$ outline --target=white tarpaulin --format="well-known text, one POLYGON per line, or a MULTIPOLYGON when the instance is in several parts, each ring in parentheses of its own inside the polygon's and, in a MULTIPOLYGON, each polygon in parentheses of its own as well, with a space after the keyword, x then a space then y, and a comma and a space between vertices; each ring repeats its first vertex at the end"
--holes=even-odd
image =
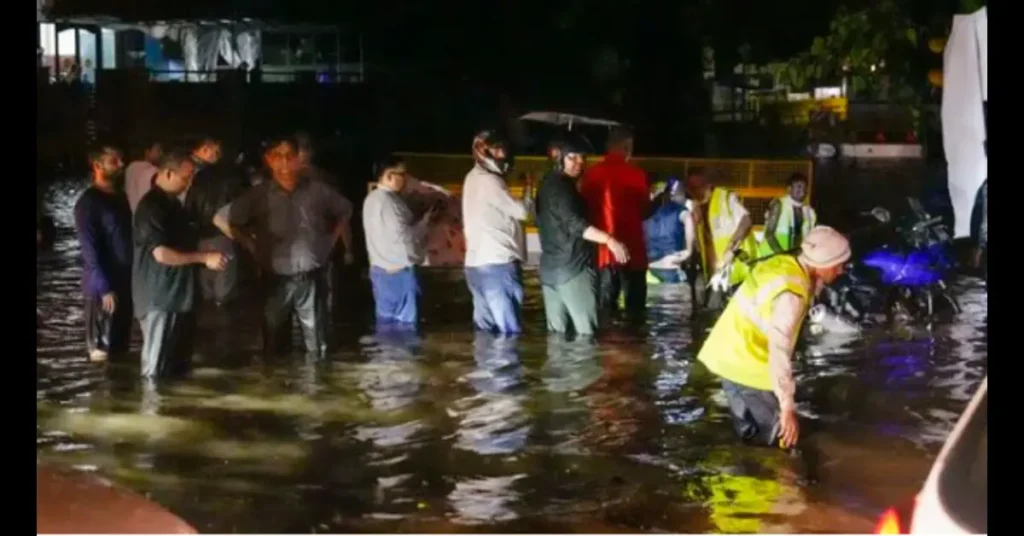
POLYGON ((983 8, 975 13, 955 16, 951 33, 944 52, 943 87, 941 115, 945 154, 948 166, 948 187, 954 212, 955 234, 957 238, 970 236, 971 214, 978 190, 987 177, 987 158, 984 147, 986 132, 983 102, 987 100, 987 11, 983 8))
POLYGON ((195 81, 205 80, 208 76, 204 73, 216 70, 220 59, 233 68, 238 68, 244 61, 248 71, 252 69, 260 59, 260 45, 261 39, 260 30, 254 28, 233 31, 219 26, 186 24, 176 25, 161 24, 148 28, 148 34, 157 39, 165 38, 179 41, 182 47, 185 69, 190 72, 188 80, 195 81))

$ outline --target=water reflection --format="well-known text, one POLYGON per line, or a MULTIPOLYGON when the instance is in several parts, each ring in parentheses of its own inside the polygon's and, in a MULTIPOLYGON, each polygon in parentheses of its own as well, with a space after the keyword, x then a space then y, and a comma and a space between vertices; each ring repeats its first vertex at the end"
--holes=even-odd
POLYGON ((517 518, 519 494, 515 487, 527 475, 515 472, 515 467, 531 433, 531 420, 525 409, 527 398, 524 370, 519 353, 519 337, 477 332, 472 343, 474 368, 462 377, 470 391, 467 395, 454 401, 448 411, 456 426, 454 449, 469 452, 485 458, 473 465, 479 468, 471 474, 460 476, 447 498, 457 523, 476 524, 487 522, 509 521, 517 518))
MULTIPOLYGON (((823 422, 821 483, 813 489, 796 487, 783 459, 738 445, 719 401, 720 384, 692 359, 708 327, 706 318, 692 323, 688 292, 668 286, 651 287, 647 319, 640 325, 614 323, 596 342, 528 334, 510 339, 469 332, 470 301, 459 272, 424 270, 425 303, 430 310, 420 332, 375 330, 357 313, 334 327, 341 345, 319 366, 295 357, 260 363, 258 305, 219 317, 207 310, 203 359, 188 378, 154 387, 138 380, 138 333, 129 360, 101 366, 89 363, 83 350, 77 244, 71 231, 71 207, 80 186, 61 185, 50 192, 47 204, 59 227, 54 251, 37 256, 37 458, 96 472, 153 498, 205 532, 446 532, 467 528, 499 532, 714 531, 869 532, 880 509, 916 492, 942 440, 987 370, 987 293, 979 281, 965 278, 953 285, 964 312, 952 321, 894 331, 872 328, 853 340, 824 336, 808 340, 796 363, 799 409, 823 422)), ((337 285, 347 313, 370 310, 364 281, 344 280, 337 285)), ((543 313, 536 276, 526 274, 526 325, 541 326, 543 313)))
POLYGON ((419 460, 430 439, 430 423, 420 415, 417 407, 422 401, 426 387, 424 368, 419 350, 423 340, 416 331, 401 326, 381 325, 376 328, 374 334, 361 339, 362 354, 369 359, 352 370, 360 396, 366 399, 373 412, 372 420, 355 428, 354 439, 367 443, 368 449, 365 462, 375 475, 374 501, 377 508, 384 510, 415 511, 418 494, 429 477, 420 473, 423 466, 419 460))

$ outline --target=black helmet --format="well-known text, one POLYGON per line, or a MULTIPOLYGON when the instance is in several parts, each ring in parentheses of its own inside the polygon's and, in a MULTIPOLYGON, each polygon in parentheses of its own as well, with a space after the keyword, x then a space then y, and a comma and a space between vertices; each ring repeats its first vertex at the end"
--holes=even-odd
POLYGON ((585 157, 594 152, 592 144, 582 135, 571 132, 566 132, 550 145, 551 149, 557 151, 557 156, 554 160, 554 165, 557 170, 562 171, 564 166, 564 157, 569 154, 577 154, 585 157))
POLYGON ((477 163, 489 171, 504 177, 512 168, 513 159, 507 139, 498 131, 494 129, 482 129, 475 134, 472 145, 472 154, 477 163), (505 157, 500 159, 496 158, 491 149, 500 147, 505 149, 505 157))

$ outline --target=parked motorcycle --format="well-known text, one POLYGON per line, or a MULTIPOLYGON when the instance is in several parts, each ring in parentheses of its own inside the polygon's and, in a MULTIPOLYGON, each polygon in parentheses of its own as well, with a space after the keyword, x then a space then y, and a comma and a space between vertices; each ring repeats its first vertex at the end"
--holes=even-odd
POLYGON ((960 308, 946 281, 955 268, 951 250, 951 236, 941 217, 930 215, 916 198, 907 198, 908 210, 903 218, 893 223, 890 211, 879 207, 864 215, 874 219, 873 225, 851 235, 856 260, 850 264, 845 274, 822 293, 821 302, 833 313, 847 316, 862 322, 871 322, 883 317, 890 320, 897 316, 919 319, 928 319, 939 313, 947 312, 958 315, 960 308))

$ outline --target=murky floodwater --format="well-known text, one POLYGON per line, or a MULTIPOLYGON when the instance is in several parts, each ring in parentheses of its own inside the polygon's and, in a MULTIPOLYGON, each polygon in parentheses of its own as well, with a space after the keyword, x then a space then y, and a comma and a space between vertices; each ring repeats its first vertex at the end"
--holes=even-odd
POLYGON ((646 322, 610 325, 597 346, 545 336, 537 277, 527 274, 526 334, 514 340, 471 333, 469 295, 458 273, 427 273, 422 328, 418 336, 373 332, 367 279, 350 278, 338 284, 335 331, 338 349, 327 363, 309 364, 301 357, 259 360, 258 307, 246 305, 228 313, 203 310, 200 361, 189 379, 153 386, 137 380, 138 332, 130 361, 101 366, 89 363, 83 349, 77 244, 72 232, 70 208, 80 187, 64 185, 53 189, 47 201, 59 228, 55 249, 38 257, 37 459, 97 472, 141 492, 206 532, 482 531, 869 532, 880 510, 915 493, 944 437, 987 370, 987 295, 977 279, 956 282, 964 312, 952 323, 870 333, 857 340, 821 339, 806 342, 798 365, 801 411, 822 424, 813 440, 821 452, 818 485, 799 486, 792 460, 781 453, 739 446, 734 440, 718 386, 692 359, 707 322, 691 318, 687 291, 652 286, 646 322))

